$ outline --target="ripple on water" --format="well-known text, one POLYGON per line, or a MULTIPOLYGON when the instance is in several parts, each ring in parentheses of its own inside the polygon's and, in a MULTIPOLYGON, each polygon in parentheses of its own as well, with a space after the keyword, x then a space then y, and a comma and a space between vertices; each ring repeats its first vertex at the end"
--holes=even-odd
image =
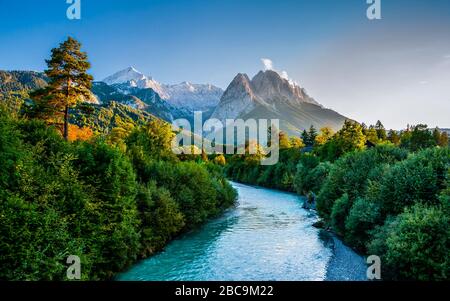
POLYGON ((319 231, 311 226, 316 219, 314 215, 302 208, 300 198, 293 194, 258 188, 232 183, 239 193, 239 203, 237 207, 226 212, 223 216, 208 223, 201 228, 184 235, 170 243, 163 252, 142 261, 117 277, 118 280, 323 280, 326 276, 328 263, 332 257, 332 247, 325 245, 319 235, 319 231))

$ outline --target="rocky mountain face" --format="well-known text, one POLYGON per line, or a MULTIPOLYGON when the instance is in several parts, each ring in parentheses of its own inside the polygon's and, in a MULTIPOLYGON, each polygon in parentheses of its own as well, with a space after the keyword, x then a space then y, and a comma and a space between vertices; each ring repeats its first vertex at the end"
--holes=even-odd
POLYGON ((167 121, 171 121, 177 118, 183 117, 185 113, 182 111, 174 107, 165 101, 151 88, 128 87, 125 93, 119 84, 109 85, 103 82, 94 82, 92 89, 92 91, 98 98, 102 104, 107 104, 111 102, 115 102, 132 107, 132 108, 144 111, 152 114, 167 121))
POLYGON ((278 72, 270 70, 265 71, 261 71, 250 80, 246 74, 238 74, 230 84, 224 93, 219 103, 211 117, 218 119, 225 123, 225 119, 229 118, 234 119, 241 118, 245 120, 250 118, 259 119, 280 119, 280 129, 292 135, 299 135, 303 130, 308 128, 312 125, 317 129, 328 126, 336 130, 342 126, 346 118, 338 113, 332 110, 324 108, 317 102, 307 94, 305 90, 298 85, 287 79, 282 77, 278 72))
POLYGON ((191 115, 193 111, 200 111, 211 114, 220 100, 224 90, 209 84, 194 84, 187 82, 183 82, 179 84, 169 85, 160 83, 138 71, 131 66, 108 77, 102 81, 109 85, 115 87, 122 93, 127 94, 138 89, 151 89, 157 93, 160 97, 174 107, 191 115))
MULTIPOLYGON (((91 97, 85 101, 101 107, 108 107, 112 102, 138 110, 169 121, 179 118, 193 119, 193 111, 202 111, 204 118, 216 117, 220 120, 241 118, 246 119, 252 118, 279 119, 281 129, 292 135, 298 135, 303 129, 307 129, 312 125, 318 129, 324 126, 329 126, 336 130, 341 127, 346 118, 334 111, 323 107, 307 94, 305 90, 295 83, 272 70, 261 71, 251 79, 245 74, 237 74, 224 93, 220 88, 211 85, 193 84, 186 82, 175 85, 164 85, 130 67, 108 77, 102 82, 94 82, 91 97)), ((46 87, 48 78, 43 73, 30 71, 0 71, 0 100, 10 94, 46 87)))

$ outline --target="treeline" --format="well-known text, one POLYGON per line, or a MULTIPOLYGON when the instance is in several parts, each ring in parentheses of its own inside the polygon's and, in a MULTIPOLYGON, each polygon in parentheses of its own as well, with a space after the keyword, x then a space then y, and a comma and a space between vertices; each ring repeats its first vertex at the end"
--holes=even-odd
POLYGON ((320 134, 313 129, 304 132, 302 141, 296 140, 295 147, 287 136, 280 132, 280 162, 272 166, 262 166, 248 159, 252 156, 233 156, 228 159, 226 169, 228 176, 238 181, 273 188, 297 192, 308 196, 307 205, 315 206, 326 225, 341 237, 347 244, 368 255, 378 255, 382 259, 382 279, 433 280, 447 280, 450 273, 450 262, 448 256, 450 252, 449 178, 450 174, 450 155, 447 135, 436 130, 432 131, 423 125, 409 127, 400 133, 392 131, 386 132, 380 122, 375 126, 367 128, 355 122, 347 121, 339 132, 332 134, 329 129, 323 129, 320 134), (310 146, 306 146, 305 139, 310 146))
POLYGON ((161 121, 156 120, 141 128, 135 129, 124 141, 125 153, 101 138, 86 142, 67 143, 55 129, 47 127, 42 121, 13 119, 2 112, 0 116, 0 235, 0 280, 64 280, 67 267, 65 261, 69 255, 81 256, 83 280, 109 279, 135 261, 159 251, 173 237, 200 224, 234 204, 236 193, 213 164, 198 164, 194 162, 181 162, 171 154, 170 143, 172 135, 170 126, 161 121))
POLYGON ((0 280, 66 280, 66 260, 69 255, 79 256, 81 260, 81 275, 83 280, 99 280, 110 279, 138 259, 146 257, 160 250, 174 237, 199 225, 234 204, 237 194, 224 177, 222 170, 214 163, 182 161, 171 152, 172 133, 171 126, 159 119, 149 116, 144 125, 116 118, 116 125, 108 135, 79 134, 70 122, 70 109, 79 105, 87 94, 93 78, 85 73, 89 66, 86 54, 80 51, 80 43, 70 38, 52 51, 52 59, 47 61, 50 69, 45 72, 49 79, 49 85, 40 90, 33 91, 26 102, 0 102, 0 280))

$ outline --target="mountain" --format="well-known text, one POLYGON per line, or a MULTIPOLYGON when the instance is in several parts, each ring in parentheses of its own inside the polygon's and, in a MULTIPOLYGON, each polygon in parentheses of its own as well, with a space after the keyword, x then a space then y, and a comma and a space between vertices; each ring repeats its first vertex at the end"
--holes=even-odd
POLYGON ((150 77, 148 77, 138 71, 133 67, 129 67, 125 69, 120 71, 119 71, 108 77, 103 80, 106 84, 111 85, 117 85, 123 89, 126 93, 128 88, 135 88, 146 89, 150 88, 154 90, 162 98, 167 100, 167 96, 161 84, 150 77))
POLYGON ((122 87, 118 84, 109 85, 103 82, 93 82, 92 92, 99 98, 100 102, 106 104, 114 101, 115 102, 129 106, 135 109, 142 110, 168 121, 172 121, 174 119, 184 117, 185 113, 182 111, 174 107, 165 101, 151 88, 128 87, 125 93, 122 87))
POLYGON ((4 71, 0 70, 0 95, 6 95, 7 93, 11 93, 32 90, 38 89, 47 86, 47 82, 48 78, 43 73, 32 71, 4 71))
POLYGON ((113 101, 99 106, 92 106, 92 110, 87 111, 74 109, 72 110, 71 123, 82 127, 89 126, 94 132, 101 133, 109 133, 114 127, 123 127, 124 124, 130 124, 136 126, 143 125, 156 118, 155 116, 147 112, 113 101))
POLYGON ((201 111, 210 115, 218 103, 223 93, 222 89, 210 84, 194 84, 187 82, 172 85, 166 84, 162 84, 138 71, 133 67, 129 67, 103 79, 106 84, 116 87, 121 92, 125 94, 130 93, 130 90, 151 88, 164 100, 174 107, 179 109, 192 116, 192 111, 201 111))
MULTIPOLYGON (((90 96, 83 101, 94 105, 108 107, 110 103, 114 101, 120 104, 128 106, 134 109, 144 111, 171 122, 175 118, 183 118, 187 113, 173 106, 160 98, 159 94, 155 92, 152 88, 145 88, 131 87, 127 86, 126 93, 120 89, 120 84, 109 85, 102 82, 94 82, 90 96)), ((27 99, 30 91, 42 88, 47 86, 48 79, 44 73, 32 71, 0 71, 0 100, 13 96, 17 96, 23 100, 27 99)))
POLYGON ((226 89, 211 117, 216 118, 224 122, 226 118, 235 119, 239 118, 246 119, 280 119, 280 129, 292 135, 299 135, 303 130, 309 128, 312 124, 317 130, 324 126, 328 126, 336 130, 340 129, 347 118, 332 110, 325 108, 307 94, 305 90, 291 80, 281 76, 278 72, 270 70, 265 71, 261 71, 251 79, 245 74, 238 74, 226 89))

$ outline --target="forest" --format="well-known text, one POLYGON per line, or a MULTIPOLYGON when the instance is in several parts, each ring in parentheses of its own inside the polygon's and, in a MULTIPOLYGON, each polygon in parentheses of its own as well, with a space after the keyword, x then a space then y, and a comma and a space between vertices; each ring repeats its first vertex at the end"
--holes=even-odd
MULTIPOLYGON (((181 161, 171 152, 171 142, 174 135, 171 125, 150 115, 137 121, 122 119, 115 108, 108 112, 116 117, 109 135, 94 135, 91 127, 81 128, 71 123, 73 113, 80 108, 82 97, 91 86, 92 77, 85 72, 89 67, 86 54, 80 51, 81 44, 70 38, 52 51, 52 59, 47 61, 49 68, 46 73, 50 80, 49 86, 33 92, 24 100, 14 97, 0 101, 0 255, 0 280, 66 280, 66 258, 70 255, 81 256, 82 280, 107 280, 141 258, 147 257, 159 251, 173 238, 200 225, 234 204, 237 197, 236 192, 227 181, 217 164, 190 160, 181 161)), ((78 114, 98 127, 105 126, 101 121, 106 119, 101 113, 96 115, 78 114)))
POLYGON ((226 173, 233 180, 245 183, 294 192, 307 197, 304 207, 315 208, 322 219, 323 227, 334 232, 353 248, 366 255, 376 255, 381 258, 383 279, 398 280, 447 280, 450 272, 450 264, 448 256, 450 252, 450 216, 449 205, 450 197, 449 178, 450 156, 447 133, 435 129, 430 131, 426 125, 409 126, 403 131, 386 131, 381 122, 370 127, 348 120, 336 134, 329 128, 322 128, 319 133, 312 127, 303 133, 301 138, 291 138, 280 132, 280 162, 273 166, 260 166, 253 156, 237 155, 227 158, 226 173))

